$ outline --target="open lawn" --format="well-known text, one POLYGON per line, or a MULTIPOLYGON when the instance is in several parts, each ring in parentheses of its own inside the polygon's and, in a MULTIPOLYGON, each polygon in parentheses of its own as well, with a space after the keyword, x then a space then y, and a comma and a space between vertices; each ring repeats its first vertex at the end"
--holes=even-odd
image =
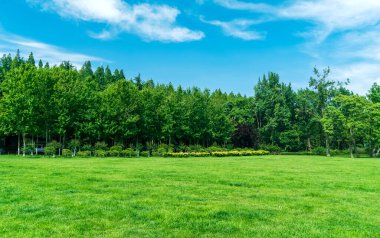
POLYGON ((240 158, 134 159, 25 159, 3 156, 0 160, 0 237, 215 237, 380 237, 380 159, 358 159, 291 156, 275 156, 240 158))

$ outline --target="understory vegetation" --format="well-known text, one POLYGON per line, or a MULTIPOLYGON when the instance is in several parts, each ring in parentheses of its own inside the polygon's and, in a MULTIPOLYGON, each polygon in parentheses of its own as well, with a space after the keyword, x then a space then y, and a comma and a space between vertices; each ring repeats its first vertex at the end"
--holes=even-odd
POLYGON ((146 154, 161 153, 158 149, 167 146, 166 153, 179 152, 188 153, 192 151, 200 152, 214 146, 226 151, 238 148, 261 149, 272 153, 287 152, 300 152, 329 155, 347 152, 354 158, 364 153, 372 157, 378 157, 380 150, 380 86, 375 83, 366 96, 356 95, 346 88, 347 82, 341 83, 329 80, 329 68, 322 71, 315 69, 308 88, 296 90, 289 84, 282 83, 278 75, 272 72, 262 77, 254 88, 254 96, 244 96, 237 93, 226 93, 219 90, 212 91, 205 89, 175 87, 171 84, 158 84, 150 80, 144 81, 138 76, 132 79, 126 79, 123 71, 115 69, 112 73, 109 67, 100 66, 93 70, 91 63, 87 61, 79 70, 67 61, 57 66, 50 66, 48 62, 35 62, 32 52, 27 59, 21 58, 19 52, 14 56, 4 55, 0 61, 0 133, 4 138, 17 137, 17 153, 34 154, 39 144, 43 143, 45 155, 58 155, 102 156, 137 153, 142 155, 146 154), (198 146, 198 150, 191 149, 198 146))

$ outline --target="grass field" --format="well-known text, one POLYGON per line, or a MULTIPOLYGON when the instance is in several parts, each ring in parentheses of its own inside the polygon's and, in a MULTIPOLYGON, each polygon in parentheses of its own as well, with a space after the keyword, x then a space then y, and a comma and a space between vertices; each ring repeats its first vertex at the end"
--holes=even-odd
POLYGON ((0 237, 262 237, 380 237, 380 160, 291 156, 269 156, 248 158, 144 159, 24 159, 13 157, 0 157, 0 237))

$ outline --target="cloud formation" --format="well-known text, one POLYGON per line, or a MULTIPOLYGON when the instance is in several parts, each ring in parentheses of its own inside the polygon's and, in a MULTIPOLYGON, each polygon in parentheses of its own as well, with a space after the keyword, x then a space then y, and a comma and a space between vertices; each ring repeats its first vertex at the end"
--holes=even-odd
POLYGON ((17 35, 11 34, 0 30, 0 55, 11 53, 9 52, 14 52, 19 48, 23 57, 27 57, 27 55, 32 51, 36 60, 42 59, 52 64, 58 65, 63 61, 70 61, 74 66, 79 67, 86 61, 88 60, 96 62, 109 62, 101 58, 83 54, 71 52, 59 47, 41 42, 30 39, 17 35))
POLYGON ((147 41, 178 42, 195 41, 204 38, 204 33, 200 31, 195 31, 188 28, 177 25, 176 21, 180 11, 176 8, 165 5, 154 5, 146 3, 138 4, 129 4, 122 0, 28 0, 28 2, 41 6, 43 10, 53 11, 65 18, 69 18, 84 21, 106 24, 108 28, 97 34, 92 32, 90 36, 100 39, 109 39, 122 32, 127 32, 138 35, 143 39, 147 41))
POLYGON ((253 40, 263 40, 266 34, 251 30, 248 29, 253 25, 255 25, 259 23, 257 21, 242 19, 238 19, 227 22, 216 20, 210 21, 204 20, 202 17, 201 20, 205 23, 207 23, 216 26, 221 27, 225 35, 230 36, 244 40, 248 41, 253 40))

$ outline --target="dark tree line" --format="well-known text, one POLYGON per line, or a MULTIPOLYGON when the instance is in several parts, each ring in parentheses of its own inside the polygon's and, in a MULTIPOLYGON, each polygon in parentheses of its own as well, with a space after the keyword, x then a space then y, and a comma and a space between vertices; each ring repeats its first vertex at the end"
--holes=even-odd
POLYGON ((345 88, 345 84, 328 80, 329 69, 320 72, 316 69, 308 87, 295 92, 290 85, 281 82, 278 74, 272 73, 263 76, 254 88, 254 96, 249 97, 238 94, 192 88, 175 87, 170 84, 156 84, 151 80, 143 81, 140 76, 127 80, 123 71, 117 69, 112 72, 109 67, 100 66, 93 70, 91 62, 85 62, 79 71, 69 62, 64 62, 58 66, 51 66, 47 63, 43 64, 41 60, 36 64, 32 53, 24 60, 18 52, 14 57, 5 54, 0 60, 0 131, 3 137, 17 136, 19 149, 28 145, 41 142, 48 143, 54 140, 60 143, 60 148, 67 148, 76 141, 78 149, 85 145, 93 145, 97 142, 105 142, 108 146, 119 145, 148 149, 161 144, 171 145, 176 148, 192 145, 207 147, 214 145, 225 147, 276 148, 286 151, 311 151, 317 148, 324 147, 328 156, 331 150, 349 150, 353 156, 359 154, 358 149, 365 149, 373 156, 378 156, 380 149, 380 86, 374 84, 366 97, 356 95, 345 88))

